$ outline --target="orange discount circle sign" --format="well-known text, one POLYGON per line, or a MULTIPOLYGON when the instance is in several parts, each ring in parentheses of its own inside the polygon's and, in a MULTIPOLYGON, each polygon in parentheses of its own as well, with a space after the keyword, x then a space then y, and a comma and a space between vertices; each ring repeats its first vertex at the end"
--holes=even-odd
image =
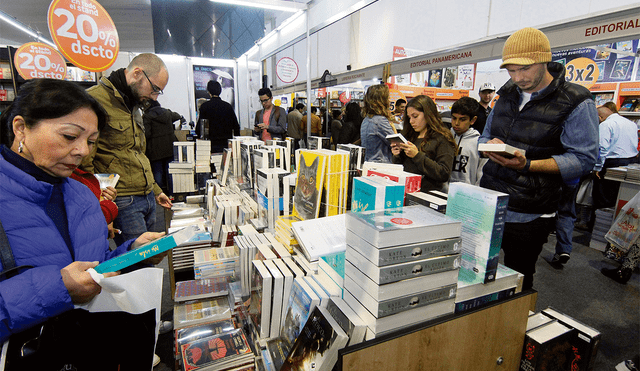
POLYGON ((88 71, 98 72, 106 70, 115 62, 119 51, 119 40, 115 24, 109 15, 99 3, 93 0, 53 0, 49 6, 48 15, 48 25, 50 33, 55 43, 66 58, 76 66, 88 71))
POLYGON ((565 65, 566 71, 565 79, 570 82, 578 84, 588 88, 592 87, 597 82, 600 72, 598 67, 594 61, 588 58, 581 57, 572 60, 565 65))
POLYGON ((41 78, 64 79, 66 75, 66 62, 60 53, 49 45, 42 43, 34 42, 30 42, 19 47, 14 54, 14 59, 17 72, 26 80, 36 78, 41 78))

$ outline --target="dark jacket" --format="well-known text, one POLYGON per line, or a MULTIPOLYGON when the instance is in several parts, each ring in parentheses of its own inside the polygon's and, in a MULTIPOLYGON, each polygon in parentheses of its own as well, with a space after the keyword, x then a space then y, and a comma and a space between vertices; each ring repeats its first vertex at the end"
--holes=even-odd
POLYGON ((164 108, 156 101, 152 101, 149 106, 145 111, 143 119, 145 130, 145 136, 147 140, 146 155, 150 161, 160 160, 173 157, 173 142, 177 140, 174 130, 174 122, 183 118, 180 114, 164 108))
MULTIPOLYGON (((550 85, 540 94, 534 97, 519 111, 520 91, 510 79, 498 92, 500 97, 493 110, 490 136, 501 140, 505 143, 525 150, 527 159, 532 160, 545 159, 566 152, 560 140, 565 119, 580 103, 591 98, 590 92, 582 86, 565 82, 564 67, 557 62, 549 62, 548 69, 554 78, 550 85)), ((532 173, 524 173, 498 165, 490 160, 484 167, 480 186, 509 194, 509 210, 523 213, 542 214, 555 212, 561 195, 562 180, 560 174, 532 173)))
MULTIPOLYGON (((209 100, 201 105, 199 119, 207 119, 209 122, 209 137, 211 141, 212 151, 227 147, 227 141, 235 136, 240 136, 240 129, 237 117, 233 108, 230 104, 224 101, 219 97, 213 97, 209 100)), ((199 130, 196 131, 199 135, 199 130)))
POLYGON ((337 144, 344 144, 355 143, 360 137, 360 130, 354 122, 349 121, 344 123, 339 133, 337 144))
POLYGON ((402 150, 399 156, 393 156, 393 163, 399 164, 403 164, 404 171, 416 174, 422 175, 421 186, 421 191, 425 192, 429 190, 445 190, 452 170, 455 153, 455 148, 441 133, 434 133, 431 138, 419 138, 411 142, 419 149, 418 154, 412 158, 408 158, 402 150), (426 140, 424 147, 422 147, 422 142, 426 140))
MULTIPOLYGON (((284 139, 286 135, 287 114, 285 109, 274 105, 271 112, 269 120, 269 125, 267 131, 273 139, 284 139)), ((254 124, 256 126, 261 123, 263 123, 263 116, 264 110, 258 110, 256 113, 254 124)), ((262 130, 258 131, 254 130, 254 132, 261 138, 262 130)))

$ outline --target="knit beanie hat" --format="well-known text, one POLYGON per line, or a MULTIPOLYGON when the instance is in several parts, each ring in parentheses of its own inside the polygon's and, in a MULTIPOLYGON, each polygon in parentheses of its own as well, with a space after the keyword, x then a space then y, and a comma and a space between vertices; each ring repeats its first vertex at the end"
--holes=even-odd
POLYGON ((552 58, 550 43, 548 39, 544 33, 536 29, 527 27, 517 31, 508 38, 505 43, 503 48, 502 57, 503 63, 499 66, 502 68, 509 64, 522 65, 529 65, 539 63, 551 62, 552 58))

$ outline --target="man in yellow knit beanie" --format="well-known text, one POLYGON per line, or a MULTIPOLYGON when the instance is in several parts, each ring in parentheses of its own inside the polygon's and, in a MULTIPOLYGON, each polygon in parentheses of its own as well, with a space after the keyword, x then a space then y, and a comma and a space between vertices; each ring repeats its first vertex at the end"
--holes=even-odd
POLYGON ((506 41, 503 48, 501 68, 505 68, 511 79, 498 90, 499 99, 489 116, 479 143, 505 143, 520 149, 512 158, 489 152, 482 152, 490 160, 484 167, 480 186, 509 194, 509 199, 502 243, 505 259, 505 265, 525 275, 523 289, 532 288, 536 261, 554 224, 564 185, 578 185, 580 177, 590 172, 595 163, 598 145, 598 117, 594 101, 586 88, 565 81, 565 70, 563 65, 552 61, 551 47, 548 38, 540 30, 525 27, 511 35, 506 41))

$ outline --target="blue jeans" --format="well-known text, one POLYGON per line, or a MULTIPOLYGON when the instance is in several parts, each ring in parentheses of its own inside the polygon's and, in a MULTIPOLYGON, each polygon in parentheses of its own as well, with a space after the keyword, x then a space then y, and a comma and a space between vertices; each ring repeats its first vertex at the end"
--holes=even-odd
POLYGON ((561 198, 559 203, 555 226, 556 230, 556 243, 555 250, 558 255, 563 253, 570 254, 572 250, 572 238, 575 222, 577 217, 576 212, 576 197, 579 187, 579 183, 575 185, 571 185, 563 184, 561 198))
POLYGON ((119 245, 128 240, 136 238, 145 232, 149 231, 153 231, 156 221, 156 204, 154 191, 145 196, 118 196, 115 201, 118 208, 118 215, 114 221, 114 227, 120 230, 122 234, 116 234, 114 241, 119 245))

